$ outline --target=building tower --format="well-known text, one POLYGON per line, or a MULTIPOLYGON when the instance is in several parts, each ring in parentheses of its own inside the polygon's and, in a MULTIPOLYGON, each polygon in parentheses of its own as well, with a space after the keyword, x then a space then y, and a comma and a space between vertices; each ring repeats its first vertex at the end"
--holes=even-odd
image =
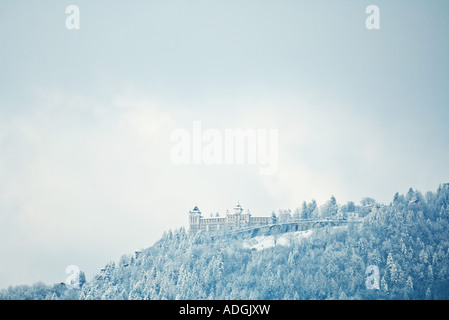
POLYGON ((194 210, 189 211, 189 229, 191 232, 195 232, 199 230, 200 230, 201 219, 202 217, 201 212, 197 206, 196 206, 192 209, 194 210))
POLYGON ((233 214, 227 213, 226 218, 226 222, 228 227, 232 229, 235 228, 239 228, 249 223, 248 214, 242 214, 243 210, 243 209, 240 204, 239 202, 233 209, 233 214))
POLYGON ((239 202, 234 208, 234 214, 241 214, 243 210, 243 209, 240 204, 239 202))

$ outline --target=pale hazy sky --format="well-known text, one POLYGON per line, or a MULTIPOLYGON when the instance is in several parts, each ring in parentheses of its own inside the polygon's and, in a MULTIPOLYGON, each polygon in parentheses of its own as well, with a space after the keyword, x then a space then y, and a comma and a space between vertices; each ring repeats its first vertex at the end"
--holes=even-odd
POLYGON ((367 196, 388 204, 395 192, 405 193, 410 186, 424 192, 437 189, 439 183, 449 182, 449 34, 449 1, 336 1, 200 0, 182 1, 6 1, 0 3, 0 288, 42 280, 47 283, 64 282, 66 265, 78 265, 90 279, 104 264, 136 249, 150 246, 166 230, 186 225, 188 211, 196 204, 207 214, 232 208, 237 201, 257 215, 268 215, 274 210, 295 207, 314 198, 321 204, 334 194, 340 204, 367 196), (170 133, 177 128, 191 129, 193 121, 201 121, 203 127, 221 130, 237 128, 279 129, 279 170, 275 176, 260 176, 255 165, 175 165, 170 162, 170 133), (380 7, 381 30, 365 29, 366 7, 371 4, 380 7), (67 30, 65 8, 72 3, 80 8, 80 30, 67 30))

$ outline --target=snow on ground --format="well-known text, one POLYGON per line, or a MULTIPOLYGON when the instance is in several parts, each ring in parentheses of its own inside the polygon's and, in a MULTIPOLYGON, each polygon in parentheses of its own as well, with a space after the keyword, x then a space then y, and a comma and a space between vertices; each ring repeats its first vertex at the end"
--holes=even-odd
POLYGON ((241 245, 245 248, 259 250, 257 251, 277 246, 289 246, 293 243, 299 243, 305 239, 307 239, 313 233, 313 229, 303 231, 289 232, 277 235, 264 236, 260 236, 249 239, 244 241, 241 245))

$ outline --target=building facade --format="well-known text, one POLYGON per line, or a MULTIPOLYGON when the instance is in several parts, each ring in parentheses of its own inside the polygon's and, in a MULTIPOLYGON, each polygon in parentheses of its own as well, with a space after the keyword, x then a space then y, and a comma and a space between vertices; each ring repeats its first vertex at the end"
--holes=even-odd
POLYGON ((218 217, 204 218, 201 212, 196 205, 193 210, 189 211, 189 228, 190 232, 204 231, 208 231, 229 230, 253 226, 272 224, 272 217, 264 217, 252 216, 248 209, 247 213, 243 213, 243 209, 239 203, 233 208, 233 212, 231 213, 227 210, 225 217, 218 217))

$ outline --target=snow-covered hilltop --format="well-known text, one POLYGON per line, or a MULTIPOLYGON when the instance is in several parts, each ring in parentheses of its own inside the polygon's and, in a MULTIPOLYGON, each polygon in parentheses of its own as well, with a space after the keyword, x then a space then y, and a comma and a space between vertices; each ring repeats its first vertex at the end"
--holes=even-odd
MULTIPOLYGON (((437 192, 427 192, 424 197, 419 191, 411 189, 404 195, 396 194, 390 204, 382 206, 374 203, 360 222, 334 226, 330 224, 305 230, 287 229, 296 224, 280 224, 276 226, 211 236, 208 232, 188 232, 184 228, 166 232, 160 241, 136 255, 124 255, 119 262, 111 262, 97 275, 83 284, 80 289, 68 289, 63 285, 46 286, 42 284, 13 287, 0 291, 0 298, 5 299, 215 299, 449 299, 449 184, 439 186, 437 192), (377 270, 378 281, 374 287, 366 280, 374 275, 367 270, 377 270)), ((337 204, 337 212, 342 208, 337 204)))

